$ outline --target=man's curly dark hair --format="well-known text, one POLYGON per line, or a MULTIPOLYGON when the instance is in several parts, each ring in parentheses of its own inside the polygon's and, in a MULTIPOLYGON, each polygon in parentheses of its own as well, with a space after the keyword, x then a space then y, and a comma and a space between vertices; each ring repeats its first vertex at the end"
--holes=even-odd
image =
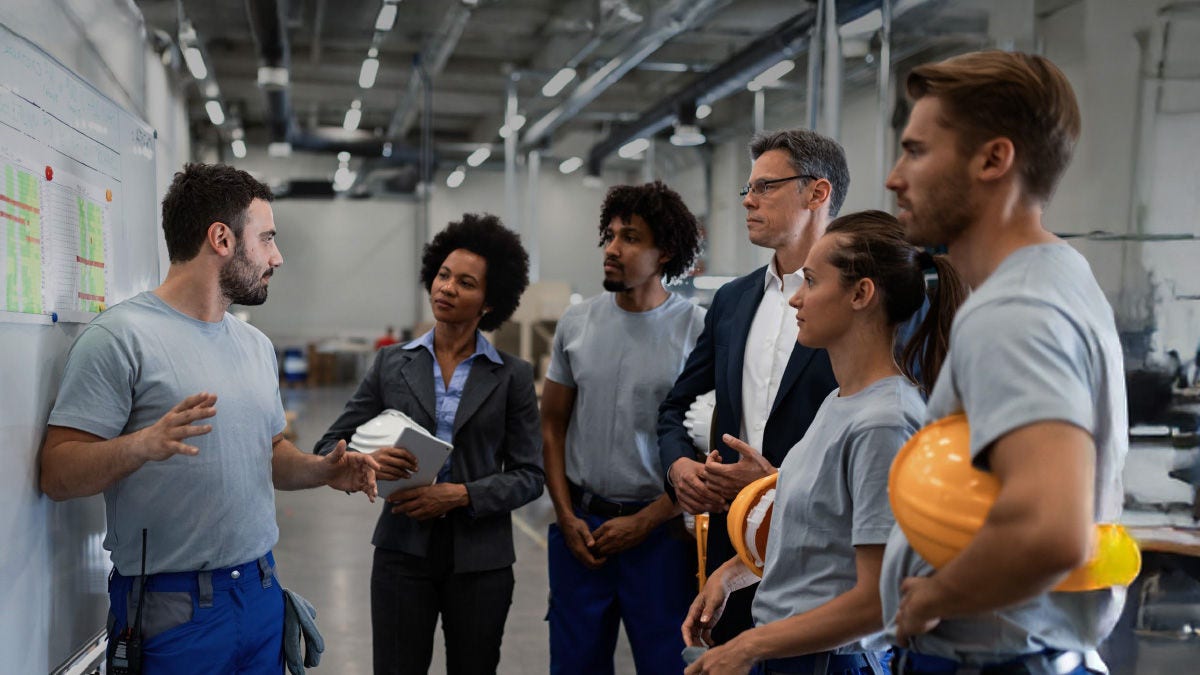
POLYGON ((610 187, 603 204, 599 227, 601 247, 610 242, 609 225, 615 217, 628 222, 634 214, 645 221, 651 230, 655 246, 670 258, 663 265, 662 275, 669 281, 680 279, 688 274, 700 249, 701 237, 697 220, 684 203, 680 195, 660 181, 639 185, 621 185, 610 187))
POLYGON ((519 306, 520 298, 529 283, 529 257, 516 233, 504 227, 497 216, 489 214, 464 214, 461 221, 451 223, 423 248, 421 279, 427 292, 431 292, 432 284, 446 258, 455 250, 464 249, 483 257, 486 262, 485 303, 492 308, 480 319, 479 330, 491 332, 508 320, 519 306))

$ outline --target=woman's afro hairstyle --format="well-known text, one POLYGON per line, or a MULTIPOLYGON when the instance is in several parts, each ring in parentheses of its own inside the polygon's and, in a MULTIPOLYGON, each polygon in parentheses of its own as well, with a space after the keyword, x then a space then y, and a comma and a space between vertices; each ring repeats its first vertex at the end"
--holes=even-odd
POLYGON ((455 250, 464 249, 482 257, 486 261, 485 304, 492 309, 480 319, 479 330, 493 331, 510 318, 519 305, 521 295, 529 284, 529 257, 521 243, 519 235, 504 227, 497 216, 489 214, 464 214, 461 221, 451 223, 425 246, 422 257, 421 280, 428 293, 432 289, 432 284, 446 258, 455 250))

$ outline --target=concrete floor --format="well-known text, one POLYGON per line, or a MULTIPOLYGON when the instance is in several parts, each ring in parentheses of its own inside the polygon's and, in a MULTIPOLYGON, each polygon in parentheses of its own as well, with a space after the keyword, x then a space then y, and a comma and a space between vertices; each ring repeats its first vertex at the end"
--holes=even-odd
MULTIPOLYGON (((369 585, 373 548, 369 541, 381 506, 371 504, 361 495, 348 496, 328 488, 298 492, 276 492, 280 540, 275 550, 280 579, 288 587, 310 600, 318 610, 318 625, 327 643, 318 672, 346 675, 368 675, 372 672, 369 585)), ((546 527, 554 520, 553 507, 545 495, 514 513, 514 542, 516 553, 514 601, 507 621, 499 671, 500 675, 520 675, 549 672, 548 628, 544 618, 547 610, 548 584, 545 544, 546 527)), ((285 408, 297 411, 297 446, 308 452, 340 412, 354 390, 342 388, 283 390, 285 408)), ((635 671, 627 641, 622 631, 615 656, 615 673, 632 675, 635 671)), ((444 646, 438 631, 431 673, 445 672, 444 646)))
MULTIPOLYGON (((328 645, 318 672, 342 675, 369 675, 372 671, 369 593, 369 579, 373 548, 369 541, 380 506, 371 504, 361 495, 348 496, 328 488, 298 492, 276 492, 280 540, 275 552, 282 583, 309 599, 318 609, 318 623, 328 645)), ((510 675, 549 672, 548 631, 544 618, 547 608, 548 587, 545 542, 546 527, 555 517, 548 497, 544 496, 514 513, 514 541, 516 553, 514 602, 507 621, 499 674, 510 675)), ((1180 639, 1162 635, 1135 634, 1132 629, 1134 609, 1131 605, 1108 645, 1106 657, 1114 675, 1177 675, 1200 672, 1200 638, 1180 639)), ((307 452, 341 411, 353 390, 349 387, 283 390, 284 407, 297 412, 298 446, 307 452)), ((615 656, 615 672, 619 675, 635 673, 627 640, 622 631, 615 656)), ((439 630, 431 673, 445 672, 444 648, 439 630)))

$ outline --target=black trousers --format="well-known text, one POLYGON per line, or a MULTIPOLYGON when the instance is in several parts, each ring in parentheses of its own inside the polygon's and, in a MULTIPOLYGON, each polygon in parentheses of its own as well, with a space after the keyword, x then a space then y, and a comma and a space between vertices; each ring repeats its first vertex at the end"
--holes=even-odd
POLYGON ((449 522, 441 521, 434 528, 428 556, 423 558, 377 548, 374 555, 371 584, 374 675, 426 675, 432 659, 434 633, 439 615, 442 621, 448 675, 491 675, 497 671, 504 626, 512 599, 514 584, 512 566, 480 572, 457 573, 453 571, 452 531, 449 522))

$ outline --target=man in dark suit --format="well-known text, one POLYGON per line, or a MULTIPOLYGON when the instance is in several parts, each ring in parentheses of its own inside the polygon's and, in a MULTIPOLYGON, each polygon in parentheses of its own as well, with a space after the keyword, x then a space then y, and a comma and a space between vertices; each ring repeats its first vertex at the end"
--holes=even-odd
MULTIPOLYGON (((848 189, 849 174, 843 149, 835 141, 805 129, 758 134, 749 144, 753 165, 748 184, 742 190, 748 234, 752 244, 775 250, 771 263, 725 285, 717 292, 707 314, 703 331, 673 389, 660 407, 658 427, 660 462, 667 473, 668 491, 688 513, 710 512, 706 571, 710 572, 735 554, 728 535, 724 511, 740 489, 764 474, 757 463, 743 460, 720 439, 725 433, 744 440, 776 467, 804 434, 823 400, 837 386, 826 352, 807 348, 796 342, 797 324, 786 302, 803 281, 801 269, 810 249, 839 210, 848 189), (705 461, 698 461, 683 418, 696 397, 715 389, 715 448, 705 461)), ((754 587, 732 594, 712 635, 719 644, 751 626, 750 608, 754 587)))

